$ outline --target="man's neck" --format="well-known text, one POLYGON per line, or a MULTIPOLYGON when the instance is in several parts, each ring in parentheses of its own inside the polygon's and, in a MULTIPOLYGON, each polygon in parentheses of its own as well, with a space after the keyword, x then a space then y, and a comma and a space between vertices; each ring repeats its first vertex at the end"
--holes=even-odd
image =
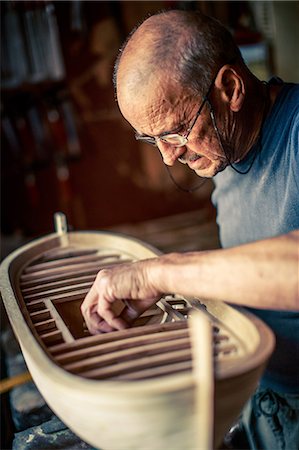
POLYGON ((276 96, 268 84, 260 81, 252 84, 251 88, 247 93, 247 107, 242 111, 243 116, 241 120, 243 120, 245 124, 243 129, 242 144, 243 152, 239 159, 239 161, 245 158, 250 151, 253 145, 257 143, 261 135, 263 124, 269 112, 275 101, 276 96))

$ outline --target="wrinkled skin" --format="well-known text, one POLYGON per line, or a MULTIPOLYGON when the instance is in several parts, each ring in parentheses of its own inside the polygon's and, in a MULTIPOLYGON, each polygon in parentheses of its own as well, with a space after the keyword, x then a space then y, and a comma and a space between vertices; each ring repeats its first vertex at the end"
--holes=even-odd
POLYGON ((82 305, 81 310, 86 322, 88 328, 91 334, 95 334, 103 332, 109 332, 118 329, 124 329, 130 326, 134 321, 138 317, 158 300, 162 293, 157 290, 150 282, 146 274, 146 266, 143 262, 137 263, 125 264, 100 271, 91 289, 87 295, 82 305))
MULTIPOLYGON (((163 89, 156 85, 156 79, 154 85, 149 92, 146 92, 142 100, 136 98, 136 106, 131 96, 121 90, 119 92, 119 105, 122 113, 138 133, 153 136, 157 136, 162 133, 175 131, 184 134, 195 116, 202 101, 202 97, 192 95, 178 86, 173 86, 171 79, 168 84, 163 84, 163 89)), ((209 112, 209 108, 206 103, 189 136, 188 142, 185 146, 177 148, 161 141, 157 144, 165 164, 171 166, 178 160, 182 163, 187 165, 198 175, 204 177, 212 177, 227 166, 227 161, 213 128, 209 112)), ((230 111, 226 110, 225 115, 229 117, 221 123, 229 125, 234 118, 230 111)))
POLYGON ((93 285, 81 306, 81 310, 90 332, 94 334, 124 329, 131 326, 135 319, 158 300, 163 293, 176 293, 187 297, 192 296, 204 299, 225 300, 229 299, 232 304, 277 310, 299 311, 298 284, 298 258, 299 230, 289 234, 232 248, 198 252, 172 253, 146 260, 115 266, 99 272, 93 285))

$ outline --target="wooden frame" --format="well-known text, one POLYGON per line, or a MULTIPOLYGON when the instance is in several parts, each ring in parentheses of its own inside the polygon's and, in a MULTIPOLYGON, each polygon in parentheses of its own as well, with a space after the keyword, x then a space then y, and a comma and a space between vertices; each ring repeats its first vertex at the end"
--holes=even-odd
POLYGON ((155 257, 159 254, 157 250, 136 239, 116 233, 98 232, 67 232, 62 223, 57 232, 37 240, 15 251, 3 261, 0 268, 1 292, 6 310, 34 381, 52 410, 82 439, 101 449, 171 449, 218 448, 225 434, 254 390, 274 347, 274 335, 267 326, 254 316, 220 302, 181 298, 175 295, 166 295, 130 329, 91 337, 85 328, 79 307, 100 267, 125 261, 155 257), (189 325, 198 321, 203 324, 191 327, 189 325))

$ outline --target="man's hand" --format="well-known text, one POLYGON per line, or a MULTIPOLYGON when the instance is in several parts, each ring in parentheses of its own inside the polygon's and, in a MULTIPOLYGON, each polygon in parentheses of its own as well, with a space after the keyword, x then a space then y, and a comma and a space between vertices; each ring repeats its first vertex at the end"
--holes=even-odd
POLYGON ((106 332, 128 328, 133 322, 138 317, 158 300, 162 294, 150 282, 146 267, 151 264, 151 260, 147 260, 113 267, 99 272, 91 289, 85 298, 81 306, 81 311, 91 334, 106 332))

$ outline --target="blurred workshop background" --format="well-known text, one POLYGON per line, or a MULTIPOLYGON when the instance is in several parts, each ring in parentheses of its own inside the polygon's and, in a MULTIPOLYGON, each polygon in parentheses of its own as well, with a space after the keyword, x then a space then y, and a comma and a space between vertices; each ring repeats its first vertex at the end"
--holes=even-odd
MULTIPOLYGON (((135 140, 133 131, 122 117, 115 101, 112 80, 113 65, 120 46, 134 26, 150 14, 166 8, 200 10, 219 19, 229 27, 241 49, 244 58, 257 76, 265 80, 276 74, 286 81, 299 82, 298 50, 299 46, 299 1, 47 1, 2 1, 0 2, 1 12, 1 259, 24 242, 53 231, 53 214, 57 211, 65 212, 71 229, 113 229, 137 236, 165 251, 215 248, 219 245, 215 214, 210 199, 213 186, 211 179, 192 194, 180 191, 169 177, 157 151, 135 140)), ((2 424, 1 448, 22 448, 12 443, 14 434, 45 421, 52 413, 31 386, 31 391, 11 389, 9 397, 1 396, 2 424)), ((11 333, 1 308, 1 325, 5 332, 1 334, 1 347, 8 359, 1 358, 1 378, 9 377, 25 370, 19 351, 14 352, 11 333)), ((181 185, 191 188, 198 183, 198 178, 181 165, 172 169, 172 174, 181 185)))
MULTIPOLYGON (((275 74, 288 81, 299 81, 298 46, 299 37, 298 19, 299 13, 298 2, 278 1, 212 1, 1 1, 1 219, 2 251, 6 253, 10 246, 52 231, 54 211, 64 211, 73 229, 100 229, 126 223, 134 223, 202 208, 209 208, 212 183, 208 182, 192 195, 178 191, 168 176, 157 151, 135 140, 133 131, 120 114, 115 101, 111 77, 115 58, 120 45, 134 26, 149 14, 167 8, 198 9, 218 18, 230 28, 240 46, 244 56, 254 72, 264 80, 275 74)), ((192 186, 197 181, 187 168, 174 168, 175 179, 185 186, 192 186)))

